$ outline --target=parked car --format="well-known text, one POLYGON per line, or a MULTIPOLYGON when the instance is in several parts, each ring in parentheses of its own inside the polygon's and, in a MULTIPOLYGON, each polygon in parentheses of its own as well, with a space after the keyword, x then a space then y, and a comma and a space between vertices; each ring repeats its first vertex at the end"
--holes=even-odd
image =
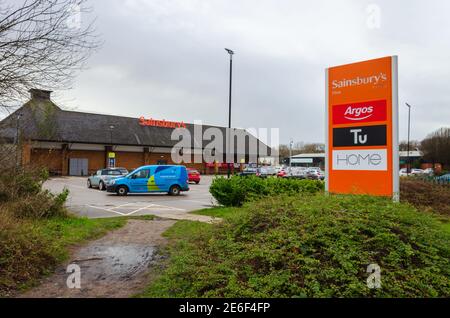
POLYGON ((284 169, 280 169, 277 174, 277 177, 281 177, 281 178, 286 176, 287 174, 286 170, 284 169))
POLYGON ((188 178, 187 170, 185 166, 171 165, 149 165, 147 166, 143 166, 123 177, 111 180, 111 181, 107 187, 108 192, 116 193, 120 196, 125 196, 129 193, 141 193, 166 192, 170 195, 178 195, 183 191, 189 191, 188 178))
POLYGON ((420 169, 413 168, 410 173, 413 175, 422 175, 424 174, 424 170, 420 169))
POLYGON ((433 176, 434 174, 434 169, 432 168, 428 168, 424 170, 423 173, 424 174, 429 176, 433 176))
POLYGON ((437 182, 438 181, 439 183, 443 182, 441 183, 450 183, 450 173, 446 174, 445 174, 441 176, 435 178, 437 182))
POLYGON ((275 167, 274 168, 277 175, 280 171, 284 170, 284 167, 280 166, 277 166, 275 167))
POLYGON ((320 168, 308 168, 306 171, 306 176, 308 179, 319 180, 324 180, 325 178, 325 176, 323 172, 320 168))
POLYGON ((306 168, 302 167, 288 167, 287 169, 286 167, 286 172, 285 176, 282 177, 286 178, 290 178, 305 179, 306 177, 306 168))
POLYGON ((106 190, 107 184, 108 184, 110 180, 126 175, 129 173, 127 169, 123 168, 109 168, 105 169, 101 169, 99 170, 94 174, 87 178, 87 184, 88 188, 91 188, 96 187, 100 190, 102 191, 106 190))
POLYGON ((188 176, 188 181, 191 182, 196 182, 194 183, 199 184, 201 179, 200 172, 198 170, 191 168, 187 168, 188 176))
POLYGON ((406 168, 401 168, 399 172, 399 176, 415 176, 422 175, 424 174, 424 170, 421 169, 411 168, 408 173, 406 168))
POLYGON ((275 168, 269 166, 267 167, 262 167, 258 168, 257 167, 256 176, 265 178, 266 177, 271 176, 275 176, 276 175, 276 171, 275 168))
POLYGON ((249 167, 248 167, 243 170, 243 171, 238 174, 240 176, 247 176, 256 175, 257 171, 257 168, 249 167))

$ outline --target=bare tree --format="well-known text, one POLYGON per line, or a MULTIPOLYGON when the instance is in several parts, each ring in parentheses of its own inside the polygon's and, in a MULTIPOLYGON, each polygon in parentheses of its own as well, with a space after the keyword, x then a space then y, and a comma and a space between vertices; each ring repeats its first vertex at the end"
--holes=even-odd
MULTIPOLYGON (((409 146, 409 150, 412 151, 420 150, 421 146, 421 145, 420 141, 414 140, 410 140, 409 146)), ((402 151, 407 151, 408 149, 408 145, 407 141, 401 141, 399 144, 399 150, 402 151)))
POLYGON ((8 4, 0 0, 0 108, 9 111, 17 105, 18 101, 23 100, 29 89, 34 88, 40 88, 50 90, 69 88, 77 71, 84 67, 87 59, 90 55, 100 44, 95 34, 92 21, 85 21, 82 17, 91 10, 85 4, 85 0, 32 0, 16 1, 8 4))
POLYGON ((421 143, 421 148, 424 153, 424 159, 434 164, 439 163, 443 164, 444 168, 446 169, 450 168, 450 128, 444 127, 428 135, 421 143))

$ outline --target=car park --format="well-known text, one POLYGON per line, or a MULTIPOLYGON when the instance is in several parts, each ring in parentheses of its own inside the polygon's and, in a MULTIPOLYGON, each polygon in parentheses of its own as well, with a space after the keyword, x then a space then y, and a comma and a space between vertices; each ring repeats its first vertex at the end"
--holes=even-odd
POLYGON ((310 168, 306 169, 306 178, 316 180, 324 180, 325 178, 323 171, 319 168, 310 168))
POLYGON ((257 168, 256 175, 256 176, 266 178, 264 177, 274 176, 276 175, 276 171, 275 168, 268 166, 267 167, 263 167, 257 168))
POLYGON ((195 169, 191 168, 187 168, 188 176, 188 180, 189 182, 193 182, 197 184, 199 184, 201 179, 201 176, 199 171, 195 169))
POLYGON ((257 168, 249 167, 248 167, 243 170, 243 171, 238 174, 240 176, 252 176, 252 175, 256 176, 257 172, 257 168))
POLYGON ((111 180, 107 187, 107 191, 118 194, 120 196, 125 196, 129 193, 157 193, 166 192, 170 195, 178 195, 183 191, 189 191, 188 178, 187 170, 185 166, 171 165, 150 165, 146 166, 143 166, 123 177, 111 180))
POLYGON ((424 170, 420 169, 413 168, 412 170, 411 168, 411 174, 414 175, 422 175, 424 174, 424 170))
POLYGON ((407 168, 401 168, 399 172, 399 176, 421 176, 428 173, 425 173, 425 170, 414 168, 409 169, 409 173, 408 174, 407 168))
POLYGON ((87 184, 88 188, 93 188, 93 187, 97 188, 102 191, 105 190, 108 184, 112 179, 120 177, 128 174, 129 173, 127 169, 123 168, 107 168, 105 169, 101 169, 97 171, 93 174, 87 179, 87 184))
POLYGON ((290 167, 286 168, 286 174, 282 177, 286 178, 306 179, 306 168, 302 167, 290 167))

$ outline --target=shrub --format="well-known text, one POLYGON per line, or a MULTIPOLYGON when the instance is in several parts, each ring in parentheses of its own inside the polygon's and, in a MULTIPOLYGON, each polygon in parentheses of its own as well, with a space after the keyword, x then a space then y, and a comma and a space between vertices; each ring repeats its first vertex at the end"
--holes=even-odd
POLYGON ((13 216, 20 218, 46 218, 66 216, 67 212, 64 205, 69 193, 68 189, 64 189, 62 193, 55 195, 42 188, 43 182, 48 179, 48 174, 46 170, 39 169, 35 170, 19 170, 13 169, 8 171, 4 171, 0 177, 0 207, 4 212, 8 212, 13 216))
POLYGON ((69 191, 65 188, 62 193, 55 195, 47 191, 40 192, 35 195, 27 197, 9 204, 9 209, 13 215, 19 218, 31 218, 38 219, 42 218, 63 217, 67 215, 67 211, 64 205, 68 195, 69 191))
POLYGON ((306 180, 279 178, 259 178, 254 176, 244 177, 234 176, 228 179, 223 177, 218 177, 213 180, 210 188, 210 192, 219 204, 226 206, 241 206, 245 202, 250 201, 264 197, 282 194, 315 193, 324 190, 324 182, 313 180, 306 180))
POLYGON ((223 222, 200 231, 180 231, 186 222, 182 223, 176 232, 179 239, 172 242, 170 248, 171 260, 165 272, 147 289, 146 296, 159 297, 450 297, 450 234, 434 216, 419 212, 409 204, 395 203, 388 199, 364 196, 327 196, 318 195, 286 196, 266 199, 236 208, 236 213, 225 218, 223 222), (378 264, 381 268, 381 289, 369 289, 367 285, 367 269, 369 264, 378 264))
POLYGON ((48 172, 44 169, 10 169, 8 170, 3 170, 0 175, 0 203, 9 201, 10 200, 16 200, 24 196, 34 195, 39 193, 42 189, 42 185, 48 178, 48 172))
POLYGON ((58 263, 52 252, 52 241, 38 233, 31 220, 19 220, 13 217, 8 213, 3 213, 0 210, 0 297, 7 296, 9 292, 18 289, 24 283, 31 280, 46 274, 58 263))
POLYGON ((450 216, 450 187, 447 185, 442 185, 436 184, 415 178, 401 178, 400 187, 400 200, 403 202, 407 202, 415 206, 420 210, 431 209, 436 212, 445 215, 450 216))

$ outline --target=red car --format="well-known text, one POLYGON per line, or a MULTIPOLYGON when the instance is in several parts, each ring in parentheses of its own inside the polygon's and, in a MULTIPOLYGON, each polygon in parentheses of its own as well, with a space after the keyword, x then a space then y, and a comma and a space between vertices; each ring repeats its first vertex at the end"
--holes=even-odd
POLYGON ((187 169, 188 173, 188 182, 196 182, 194 183, 199 184, 201 178, 200 177, 200 173, 195 169, 189 168, 187 169))
POLYGON ((286 176, 287 175, 286 171, 282 169, 283 170, 281 170, 277 173, 277 177, 280 177, 281 178, 286 176))

